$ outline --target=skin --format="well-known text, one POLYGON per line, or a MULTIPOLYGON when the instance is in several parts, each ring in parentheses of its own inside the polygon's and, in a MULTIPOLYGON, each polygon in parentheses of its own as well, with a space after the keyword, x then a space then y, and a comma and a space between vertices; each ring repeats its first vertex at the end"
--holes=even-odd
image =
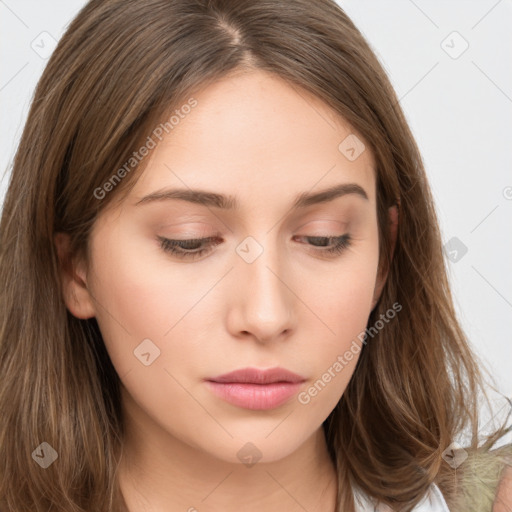
POLYGON ((496 499, 494 500, 492 512, 510 512, 512 509, 512 460, 509 460, 504 468, 503 468, 499 485, 496 494, 496 499))
MULTIPOLYGON (((318 99, 261 70, 225 78, 193 95, 199 104, 152 150, 148 166, 120 207, 100 213, 90 238, 91 261, 75 261, 71 272, 63 271, 64 295, 68 309, 78 318, 96 317, 110 356, 122 382, 122 397, 127 433, 119 474, 121 488, 131 511, 319 511, 334 510, 337 483, 321 425, 342 396, 356 365, 358 354, 307 404, 299 403, 296 396, 278 408, 258 412, 237 407, 212 394, 202 379, 249 366, 263 369, 282 366, 307 378, 299 391, 308 390, 366 328, 368 317, 382 290, 386 276, 378 275, 378 239, 374 160, 369 148, 351 162, 337 147, 354 130, 318 99), (238 197, 240 211, 222 210, 176 199, 135 205, 143 196, 166 187, 199 188, 238 197), (198 259, 180 259, 162 249, 156 236, 178 239, 218 236, 221 241, 198 259), (367 200, 353 193, 293 212, 291 202, 300 192, 316 192, 341 183, 357 183, 367 192, 367 200), (349 232, 353 243, 340 254, 328 256, 306 236, 340 236, 349 232), (147 337, 160 349, 160 355, 147 367, 134 356, 134 350, 147 337), (264 249, 252 263, 245 261, 235 249, 249 235, 264 249), (261 454, 261 459, 249 468, 236 454, 249 441, 261 454)), ((61 260, 67 256, 67 236, 59 234, 55 239, 61 260)), ((393 238, 396 234, 396 208, 391 208, 390 216, 393 238)))

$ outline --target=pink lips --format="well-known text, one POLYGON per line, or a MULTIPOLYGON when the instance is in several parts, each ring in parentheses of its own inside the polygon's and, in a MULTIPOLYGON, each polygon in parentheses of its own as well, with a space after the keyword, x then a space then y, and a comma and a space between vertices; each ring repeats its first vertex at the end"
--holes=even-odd
POLYGON ((236 406, 253 410, 263 410, 276 408, 286 402, 295 394, 306 379, 294 373, 282 368, 277 367, 266 370, 261 370, 253 368, 245 368, 212 378, 206 379, 206 383, 213 393, 236 406))

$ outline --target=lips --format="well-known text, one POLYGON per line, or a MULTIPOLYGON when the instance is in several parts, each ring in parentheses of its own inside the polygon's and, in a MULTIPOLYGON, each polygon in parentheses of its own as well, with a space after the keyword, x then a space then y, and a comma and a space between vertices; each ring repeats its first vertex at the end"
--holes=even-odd
POLYGON ((245 368, 215 377, 206 380, 222 383, 241 383, 264 384, 269 384, 279 382, 283 382, 296 383, 305 381, 305 378, 284 368, 277 367, 272 369, 262 370, 254 368, 245 368))
POLYGON ((208 387, 215 395, 232 404, 239 407, 252 410, 263 410, 276 408, 285 403, 298 392, 301 385, 306 379, 301 376, 283 368, 276 368, 265 370, 261 370, 253 368, 245 368, 205 380, 208 387))

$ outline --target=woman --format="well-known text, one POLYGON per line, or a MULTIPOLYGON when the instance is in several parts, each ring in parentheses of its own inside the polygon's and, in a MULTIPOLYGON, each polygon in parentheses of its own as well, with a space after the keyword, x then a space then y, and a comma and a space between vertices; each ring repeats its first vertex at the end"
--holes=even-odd
POLYGON ((438 224, 421 157, 387 77, 359 31, 333 1, 93 0, 78 14, 54 52, 39 82, 15 160, 1 222, 1 301, 0 362, 2 375, 0 435, 1 452, 0 507, 1 511, 274 510, 347 511, 366 510, 505 510, 512 505, 510 494, 511 445, 489 450, 507 432, 505 426, 484 437, 478 430, 478 396, 485 391, 479 369, 456 318, 446 276, 438 224), (470 434, 462 448, 455 441, 470 434))

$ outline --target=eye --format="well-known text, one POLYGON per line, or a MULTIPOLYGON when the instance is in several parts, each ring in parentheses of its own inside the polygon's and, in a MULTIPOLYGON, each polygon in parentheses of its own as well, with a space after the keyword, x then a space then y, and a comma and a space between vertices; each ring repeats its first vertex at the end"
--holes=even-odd
MULTIPOLYGON (((185 239, 181 240, 169 239, 158 236, 157 238, 160 242, 161 248, 166 252, 168 252, 177 257, 183 259, 191 259, 198 258, 204 254, 211 251, 212 247, 222 242, 216 237, 212 237, 193 239, 185 239)), ((349 234, 345 234, 341 236, 304 236, 295 238, 303 238, 312 242, 312 246, 318 249, 319 253, 326 253, 330 255, 339 255, 351 245, 351 238, 349 234), (330 243, 328 241, 335 241, 330 243)))
POLYGON ((340 254, 351 245, 351 238, 349 234, 345 234, 340 236, 308 236, 296 237, 299 238, 303 238, 313 242, 312 245, 316 248, 322 248, 318 250, 321 253, 326 253, 330 255, 338 255, 340 254), (334 241, 333 243, 329 244, 328 241, 334 241), (328 243, 321 243, 325 241, 328 243))
POLYGON ((221 242, 215 237, 211 237, 195 239, 190 239, 176 240, 164 238, 159 236, 158 239, 163 250, 183 259, 187 258, 192 259, 197 258, 209 251, 213 243, 209 243, 208 246, 205 246, 208 242, 216 241, 213 245, 217 245, 221 242))

